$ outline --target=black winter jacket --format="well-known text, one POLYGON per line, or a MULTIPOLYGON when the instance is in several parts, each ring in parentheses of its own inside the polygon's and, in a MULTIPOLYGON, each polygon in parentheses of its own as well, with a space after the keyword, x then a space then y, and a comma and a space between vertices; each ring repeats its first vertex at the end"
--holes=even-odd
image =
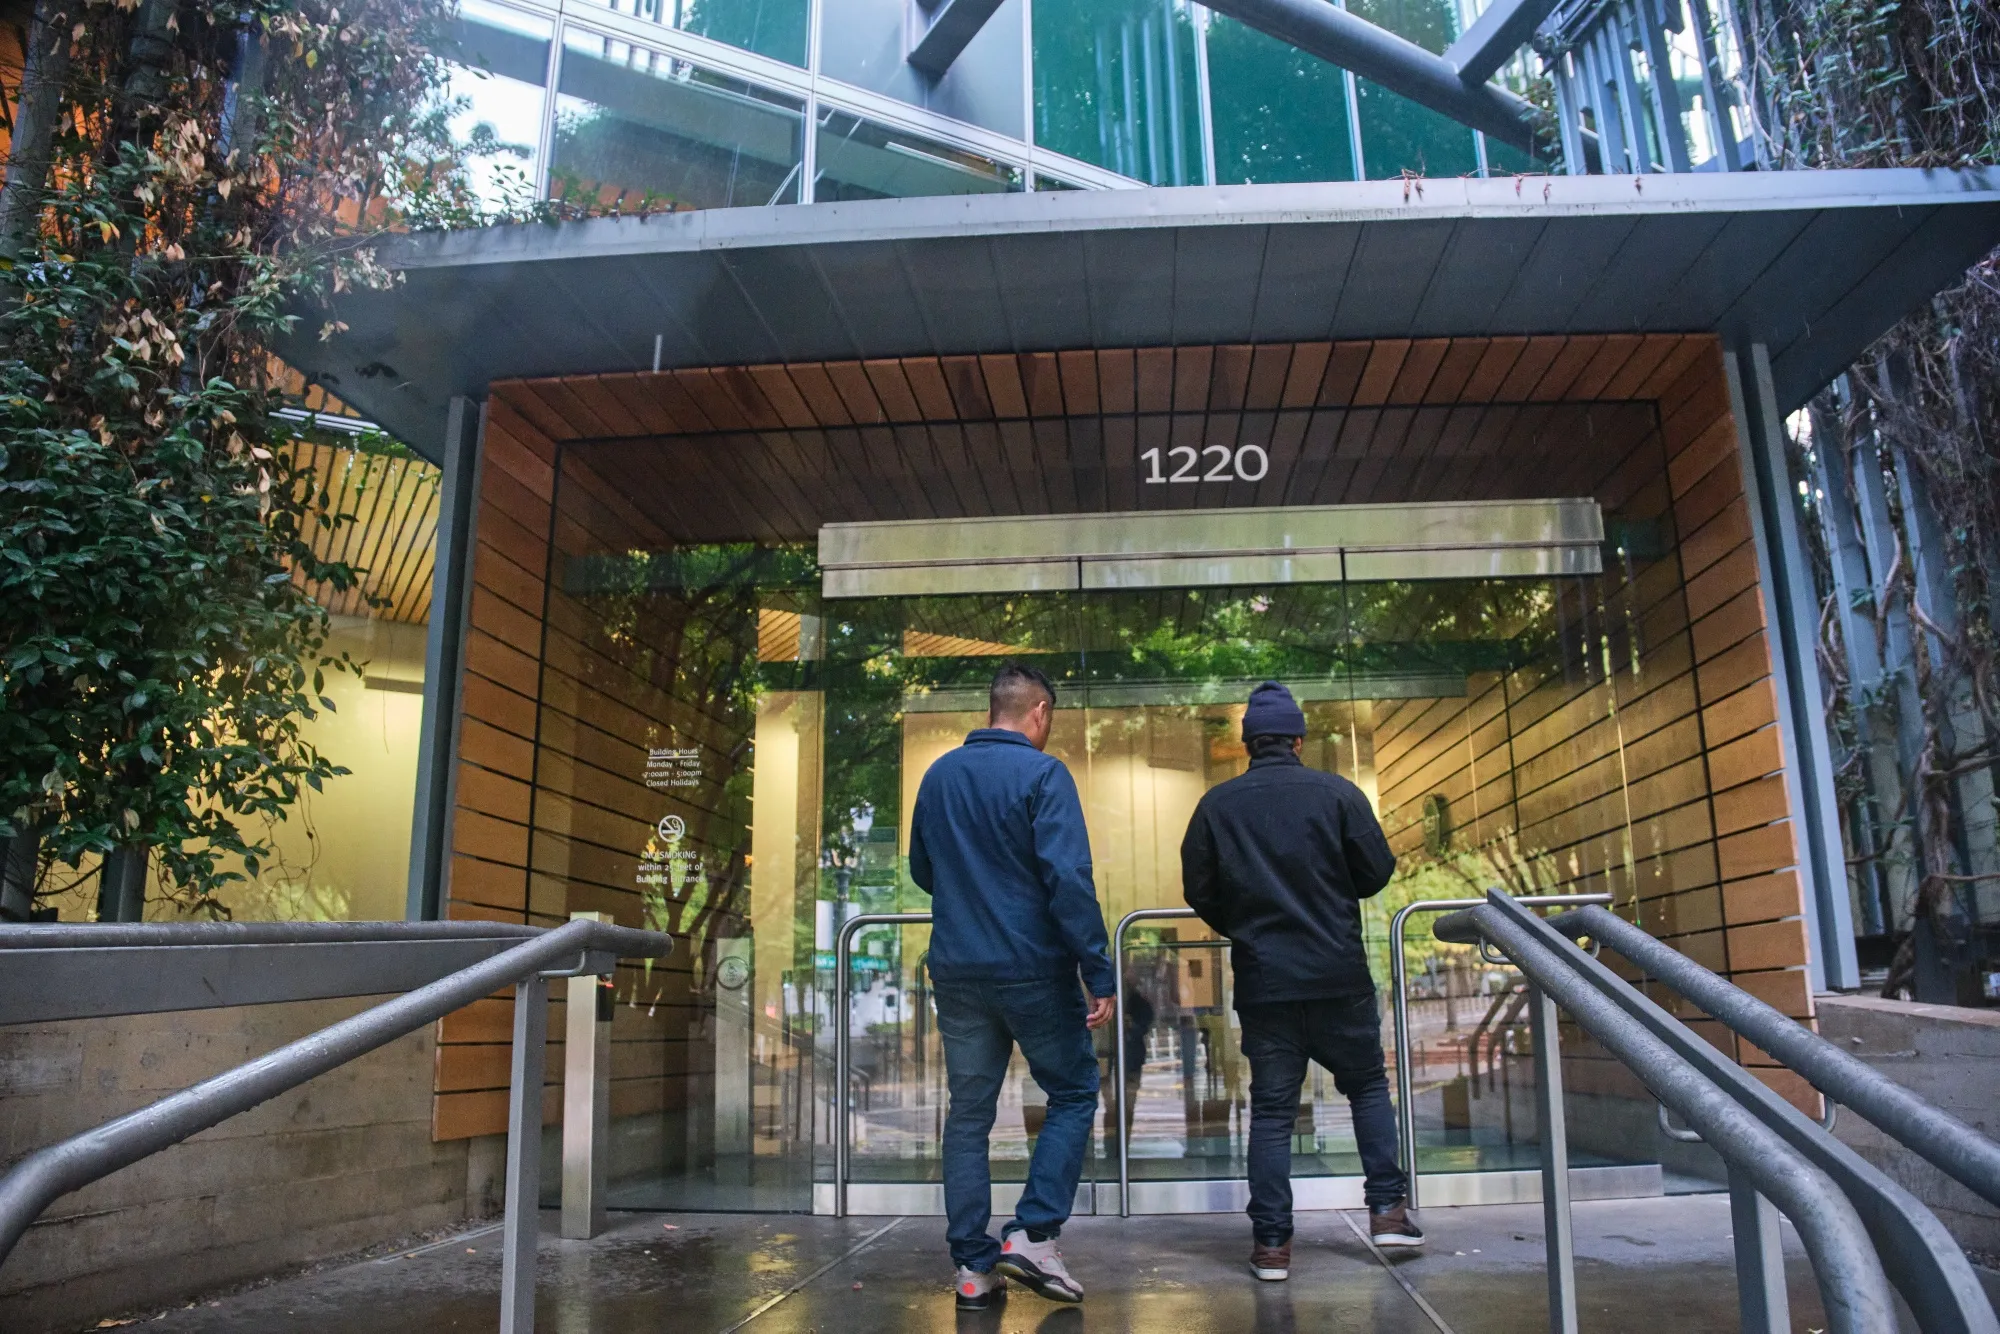
POLYGON ((1214 929, 1231 940, 1236 1006, 1356 995, 1373 991, 1360 929, 1359 901, 1380 892, 1394 871, 1395 858, 1363 793, 1346 779, 1304 766, 1295 755, 1254 758, 1247 772, 1208 791, 1198 804, 1181 847, 1185 901, 1214 929))

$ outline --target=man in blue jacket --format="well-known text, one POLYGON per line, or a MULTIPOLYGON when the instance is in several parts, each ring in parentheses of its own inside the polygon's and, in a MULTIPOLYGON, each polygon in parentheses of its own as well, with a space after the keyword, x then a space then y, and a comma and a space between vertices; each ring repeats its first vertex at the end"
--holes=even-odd
POLYGON ((1074 1200, 1098 1100, 1098 1066, 1089 1032, 1112 1017, 1114 988, 1106 931, 1095 893, 1088 837, 1075 783, 1064 763, 1045 754, 1056 695, 1045 674, 1010 663, 991 685, 989 723, 932 765, 921 781, 912 819, 911 876, 934 900, 929 967, 950 1096, 942 1147, 949 1242, 959 1308, 982 1309, 1010 1275, 1051 1300, 1080 1303, 1084 1291, 1066 1269, 1055 1242, 1074 1200), (1046 1118, 1032 1155, 1025 1191, 999 1243, 989 1235, 991 1190, 988 1135, 1015 1044, 1047 1098, 1046 1118))
POLYGON ((1185 901, 1213 928, 1231 940, 1236 1004, 1252 1078, 1248 1168, 1253 1246, 1251 1269, 1259 1280, 1287 1279, 1292 1231, 1291 1140, 1308 1061, 1319 1062, 1350 1102, 1374 1244, 1384 1247, 1421 1247, 1426 1237, 1406 1211, 1407 1180, 1398 1163, 1398 1138, 1384 1064, 1376 995, 1361 936, 1360 902, 1386 887, 1396 861, 1364 794, 1345 778, 1306 767, 1299 758, 1307 728, 1303 712, 1284 685, 1268 681, 1252 691, 1241 729, 1251 759, 1246 772, 1209 790, 1198 803, 1181 847, 1185 901))

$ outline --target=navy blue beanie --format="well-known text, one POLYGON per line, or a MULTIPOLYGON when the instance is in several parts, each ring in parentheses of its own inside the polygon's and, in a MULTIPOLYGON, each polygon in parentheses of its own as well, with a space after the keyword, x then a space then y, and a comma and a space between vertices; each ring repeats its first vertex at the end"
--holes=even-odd
POLYGON ((1274 681, 1266 681, 1252 691, 1243 720, 1242 737, 1246 742, 1257 736, 1270 735, 1304 737, 1307 731, 1304 714, 1287 687, 1274 681))

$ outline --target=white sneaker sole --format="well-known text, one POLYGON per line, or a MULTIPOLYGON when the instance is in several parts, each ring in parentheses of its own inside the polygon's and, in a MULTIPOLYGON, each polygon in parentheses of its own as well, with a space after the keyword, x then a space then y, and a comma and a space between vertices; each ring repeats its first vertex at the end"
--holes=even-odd
POLYGON ((1280 1282, 1288 1280, 1289 1274, 1289 1269, 1262 1268, 1253 1266, 1252 1271, 1255 1278, 1261 1281, 1272 1282, 1280 1282))
POLYGON ((1427 1237, 1412 1237, 1402 1234, 1390 1233, 1388 1234, 1373 1234, 1370 1239, 1377 1248, 1420 1248, 1426 1244, 1427 1237))

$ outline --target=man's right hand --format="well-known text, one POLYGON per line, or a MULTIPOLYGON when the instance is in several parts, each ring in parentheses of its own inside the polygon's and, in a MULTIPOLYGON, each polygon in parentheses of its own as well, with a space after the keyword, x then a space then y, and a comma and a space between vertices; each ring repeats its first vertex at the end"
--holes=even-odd
POLYGON ((1111 1021, 1114 1013, 1115 1000, 1113 996, 1092 997, 1086 1019, 1086 1029, 1094 1030, 1111 1021))

